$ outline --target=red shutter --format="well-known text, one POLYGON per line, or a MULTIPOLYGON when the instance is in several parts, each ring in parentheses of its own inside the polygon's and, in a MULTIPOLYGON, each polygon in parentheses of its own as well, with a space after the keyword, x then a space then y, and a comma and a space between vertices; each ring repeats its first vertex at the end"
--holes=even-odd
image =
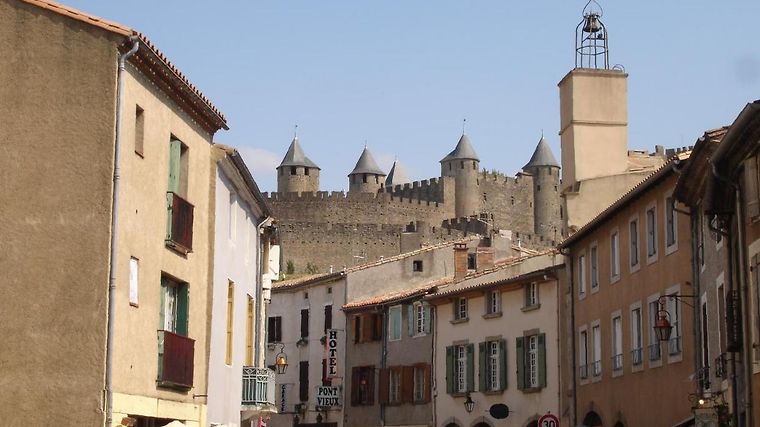
POLYGON ((401 401, 404 403, 412 403, 414 399, 413 400, 414 382, 414 368, 411 366, 405 366, 401 368, 401 401))
POLYGON ((378 399, 379 403, 383 404, 387 404, 389 400, 389 369, 385 368, 379 370, 379 382, 378 399))

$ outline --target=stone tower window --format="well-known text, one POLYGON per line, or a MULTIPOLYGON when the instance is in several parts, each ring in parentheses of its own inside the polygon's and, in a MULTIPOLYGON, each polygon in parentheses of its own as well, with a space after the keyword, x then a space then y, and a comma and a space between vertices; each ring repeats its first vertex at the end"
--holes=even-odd
POLYGON ((304 174, 305 176, 309 176, 310 172, 309 174, 309 169, 310 168, 306 167, 304 169, 304 174))
POLYGON ((291 166, 290 169, 290 175, 296 175, 297 173, 297 168, 295 166, 291 166))
POLYGON ((541 191, 541 186, 539 185, 537 185, 537 191, 541 192, 539 191, 541 191))
POLYGON ((461 169, 464 169, 465 165, 464 167, 464 163, 462 160, 460 163, 461 169))
POLYGON ((413 270, 413 272, 422 272, 423 270, 423 261, 421 260, 413 260, 413 266, 412 264, 413 270))
POLYGON ((452 163, 449 163, 449 169, 451 172, 452 168, 452 163))
POLYGON ((379 183, 379 176, 377 175, 375 175, 375 183, 379 183))
POLYGON ((472 166, 473 166, 473 170, 477 170, 477 168, 476 161, 473 161, 472 166))

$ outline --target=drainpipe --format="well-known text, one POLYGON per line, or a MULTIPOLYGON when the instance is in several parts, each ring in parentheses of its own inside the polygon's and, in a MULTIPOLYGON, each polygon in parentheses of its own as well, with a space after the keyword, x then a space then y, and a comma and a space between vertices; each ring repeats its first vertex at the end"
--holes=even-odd
MULTIPOLYGON (((569 278, 570 310, 570 326, 571 330, 570 337, 571 346, 572 390, 571 422, 573 426, 578 425, 577 420, 577 372, 575 324, 574 301, 574 260, 570 253, 565 253, 560 248, 559 253, 566 257, 565 265, 569 264, 568 273, 569 278)), ((560 390, 560 400, 562 391, 560 390)))
POLYGON ((123 106, 123 83, 126 60, 131 56, 136 53, 139 47, 139 42, 136 36, 131 36, 129 39, 133 44, 131 49, 118 57, 117 86, 115 120, 114 163, 112 201, 110 247, 107 322, 106 351, 105 382, 106 417, 105 426, 110 427, 112 423, 112 397, 113 393, 112 386, 113 343, 115 326, 115 299, 117 264, 118 226, 120 169, 121 121, 123 106))
POLYGON ((257 248, 256 261, 257 270, 255 296, 256 310, 254 323, 255 331, 254 365, 259 368, 263 367, 265 363, 261 360, 262 354, 262 348, 264 340, 264 335, 261 330, 262 326, 262 317, 265 311, 263 299, 263 270, 264 264, 262 254, 267 243, 265 237, 270 237, 264 231, 264 227, 268 226, 273 221, 272 217, 268 216, 257 225, 256 229, 258 233, 259 244, 257 248))

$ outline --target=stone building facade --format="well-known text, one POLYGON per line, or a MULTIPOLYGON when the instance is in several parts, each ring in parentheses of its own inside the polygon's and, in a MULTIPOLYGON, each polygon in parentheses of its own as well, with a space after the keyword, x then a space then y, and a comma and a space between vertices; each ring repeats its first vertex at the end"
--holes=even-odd
POLYGON ((349 176, 349 189, 348 193, 319 191, 320 168, 306 156, 296 136, 278 169, 278 191, 267 195, 280 224, 283 271, 292 273, 329 271, 417 249, 422 245, 435 244, 460 238, 470 233, 485 233, 490 229, 510 230, 514 241, 528 247, 548 247, 562 239, 562 214, 560 204, 560 167, 546 141, 542 136, 531 159, 514 178, 481 171, 480 161, 467 135, 463 133, 454 149, 441 160, 441 176, 409 183, 397 169, 397 161, 388 175, 381 170, 366 146, 349 176))

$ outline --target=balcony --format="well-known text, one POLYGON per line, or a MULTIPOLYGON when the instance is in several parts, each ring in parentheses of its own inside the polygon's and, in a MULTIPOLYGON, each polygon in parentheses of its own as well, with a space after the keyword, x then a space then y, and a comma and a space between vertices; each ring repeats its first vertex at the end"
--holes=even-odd
POLYGON ((637 366, 642 364, 643 360, 643 349, 641 348, 638 348, 631 350, 631 354, 632 362, 633 366, 637 366))
POLYGON ((727 374, 726 363, 727 360, 726 353, 721 353, 715 360, 715 376, 719 378, 726 379, 728 378, 727 374))
POLYGON ((242 397, 241 401, 243 412, 256 411, 263 411, 276 412, 275 407, 275 372, 267 368, 258 368, 250 366, 244 366, 242 376, 242 397))
POLYGON ((192 251, 193 229, 193 214, 194 206, 175 193, 171 192, 167 192, 167 210, 168 208, 166 245, 176 250, 185 254, 192 251))
POLYGON ((169 331, 158 330, 159 352, 159 365, 157 382, 159 386, 183 389, 187 389, 192 388, 193 384, 194 356, 194 340, 184 336, 173 333, 169 331))
POLYGON ((657 343, 651 344, 648 346, 649 356, 649 360, 652 361, 656 361, 661 359, 661 352, 659 340, 657 343))
POLYGON ((612 361, 612 366, 613 370, 621 370, 623 366, 623 354, 621 353, 622 354, 617 354, 611 357, 612 361))
POLYGON ((710 366, 705 366, 698 369, 696 373, 696 377, 698 384, 698 389, 702 391, 709 391, 711 386, 710 377, 710 366))

